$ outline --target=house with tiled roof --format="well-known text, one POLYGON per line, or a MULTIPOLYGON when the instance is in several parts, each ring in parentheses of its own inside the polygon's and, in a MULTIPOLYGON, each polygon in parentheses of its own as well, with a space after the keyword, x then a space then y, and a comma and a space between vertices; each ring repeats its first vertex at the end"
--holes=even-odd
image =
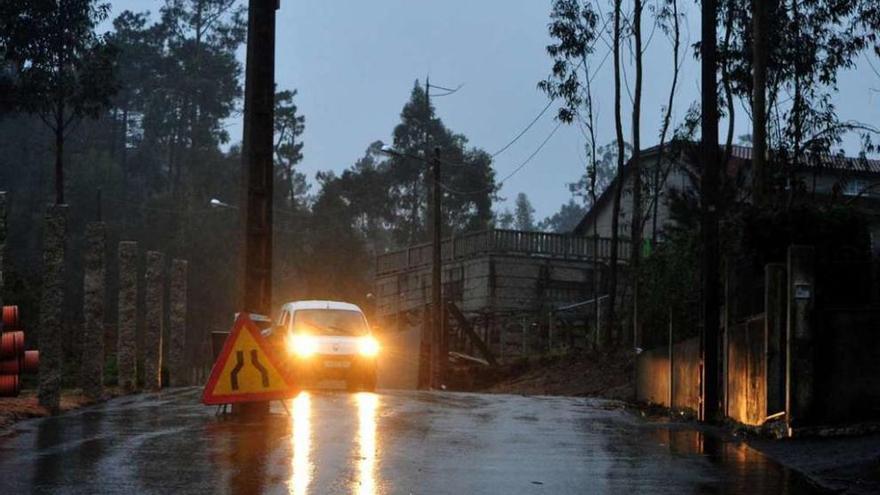
MULTIPOLYGON (((880 245, 880 160, 836 154, 819 157, 809 155, 800 163, 789 170, 788 187, 798 187, 820 199, 834 198, 841 202, 848 202, 877 217, 873 230, 875 247, 880 245)), ((657 146, 642 151, 641 158, 645 204, 642 237, 650 240, 656 226, 659 238, 670 219, 670 201, 674 193, 690 192, 698 196, 698 176, 699 172, 697 143, 674 142, 661 149, 657 146)), ((573 235, 610 237, 612 232, 612 215, 614 191, 622 177, 617 176, 575 228, 573 235)), ((752 147, 734 145, 729 150, 722 146, 721 155, 725 163, 723 169, 727 180, 732 182, 747 201, 750 181, 752 153, 752 147)), ((632 162, 627 162, 622 175, 623 185, 618 230, 619 235, 624 238, 630 236, 632 215, 632 162)))

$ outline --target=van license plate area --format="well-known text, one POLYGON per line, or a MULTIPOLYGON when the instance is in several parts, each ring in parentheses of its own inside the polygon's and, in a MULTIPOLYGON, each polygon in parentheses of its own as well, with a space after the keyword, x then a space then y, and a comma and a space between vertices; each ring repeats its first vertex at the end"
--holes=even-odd
POLYGON ((324 364, 325 368, 351 368, 351 362, 347 361, 325 361, 324 364))

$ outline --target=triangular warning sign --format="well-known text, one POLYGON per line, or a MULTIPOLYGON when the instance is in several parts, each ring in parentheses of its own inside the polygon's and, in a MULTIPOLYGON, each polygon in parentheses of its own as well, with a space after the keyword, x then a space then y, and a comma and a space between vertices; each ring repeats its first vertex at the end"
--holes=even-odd
POLYGON ((207 405, 247 402, 255 402, 284 399, 293 397, 296 391, 283 371, 270 347, 247 313, 241 313, 237 318, 231 333, 227 338, 220 354, 213 367, 202 397, 202 402, 207 405))

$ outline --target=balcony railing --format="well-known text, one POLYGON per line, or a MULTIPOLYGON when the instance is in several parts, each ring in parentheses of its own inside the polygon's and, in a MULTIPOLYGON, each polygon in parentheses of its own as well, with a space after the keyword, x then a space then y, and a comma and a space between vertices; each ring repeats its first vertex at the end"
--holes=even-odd
MULTIPOLYGON (((442 261, 446 262, 488 254, 513 254, 531 257, 553 258, 588 261, 594 259, 594 249, 598 249, 595 258, 604 262, 611 258, 611 240, 607 238, 596 238, 541 232, 492 229, 444 239, 441 248, 442 261)), ((377 256, 376 274, 384 274, 431 265, 432 243, 424 243, 384 254, 377 256)), ((621 237, 618 247, 618 260, 625 261, 629 255, 629 242, 621 237)))

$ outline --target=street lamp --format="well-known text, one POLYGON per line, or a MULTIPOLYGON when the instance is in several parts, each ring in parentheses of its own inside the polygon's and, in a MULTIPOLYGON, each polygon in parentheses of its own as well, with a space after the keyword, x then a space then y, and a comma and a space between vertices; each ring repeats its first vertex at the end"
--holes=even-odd
POLYGON ((434 147, 434 155, 432 159, 411 155, 395 150, 389 146, 381 145, 379 152, 391 156, 415 159, 431 165, 432 171, 431 203, 432 219, 432 277, 431 346, 429 371, 430 385, 435 388, 439 388, 445 378, 446 361, 448 360, 446 348, 446 336, 444 327, 441 282, 441 247, 442 243, 441 234, 441 202, 440 147, 434 147))
POLYGON ((237 207, 224 202, 216 198, 212 198, 209 202, 210 206, 213 208, 233 209, 237 209, 237 207))

